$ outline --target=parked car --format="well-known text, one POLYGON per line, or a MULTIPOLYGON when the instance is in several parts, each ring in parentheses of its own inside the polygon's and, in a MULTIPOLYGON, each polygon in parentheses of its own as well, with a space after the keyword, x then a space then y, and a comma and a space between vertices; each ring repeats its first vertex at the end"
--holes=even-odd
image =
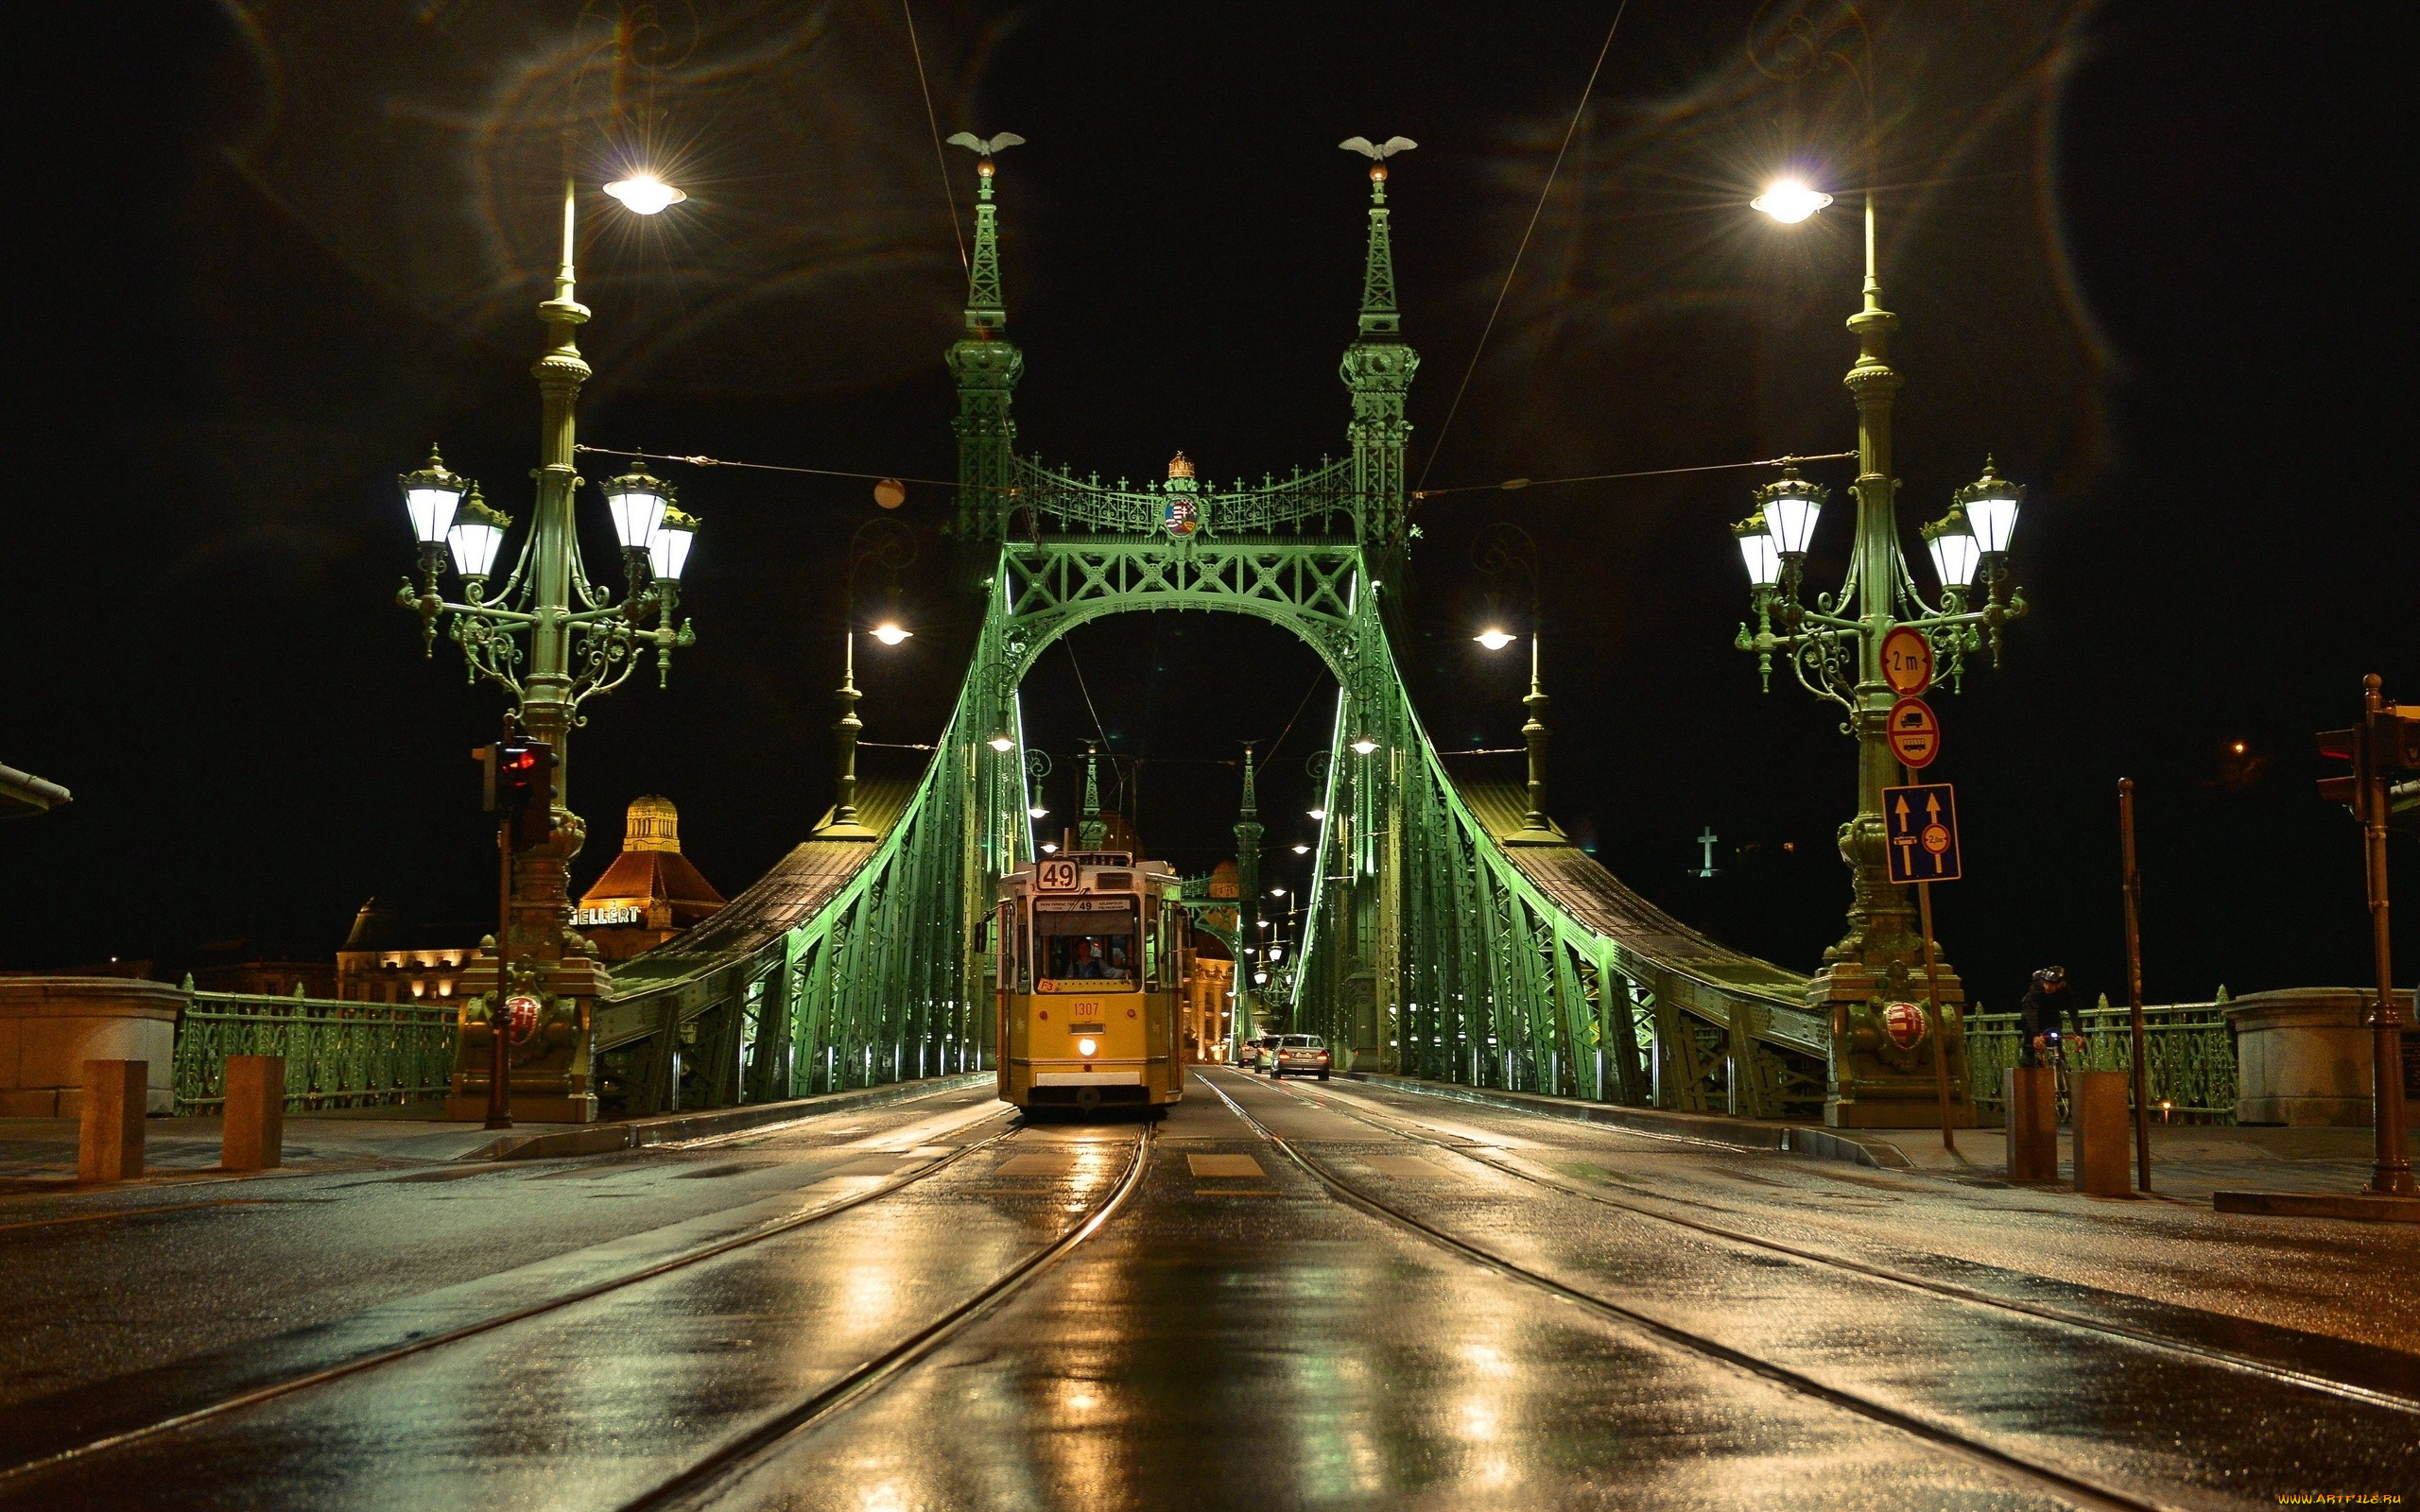
POLYGON ((1276 1037, 1276 1042, 1269 1057, 1269 1073, 1273 1080, 1289 1074, 1309 1074, 1323 1081, 1329 1079, 1331 1069, 1331 1057, 1321 1036, 1305 1034, 1291 1034, 1276 1037))

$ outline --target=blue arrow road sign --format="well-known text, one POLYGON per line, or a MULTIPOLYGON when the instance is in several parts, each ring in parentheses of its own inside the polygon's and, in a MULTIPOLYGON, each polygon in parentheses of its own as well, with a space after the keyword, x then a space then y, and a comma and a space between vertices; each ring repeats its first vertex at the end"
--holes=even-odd
POLYGON ((1935 783, 1888 787, 1882 791, 1891 882, 1901 885, 1955 881, 1962 875, 1952 783, 1935 783))

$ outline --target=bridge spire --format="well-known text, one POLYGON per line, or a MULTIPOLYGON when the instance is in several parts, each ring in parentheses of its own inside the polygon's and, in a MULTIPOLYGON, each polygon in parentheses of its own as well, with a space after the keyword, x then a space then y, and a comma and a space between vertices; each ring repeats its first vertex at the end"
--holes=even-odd
POLYGON ((1004 132, 985 142, 962 131, 949 140, 979 153, 975 244, 971 257, 963 334, 946 356, 959 391, 959 413, 952 426, 960 446, 959 538, 985 541, 1001 539, 1011 493, 1015 429, 1011 414, 1011 396, 1023 368, 1022 352, 1006 338, 1006 316, 999 258, 994 153, 1024 139, 1004 132))
POLYGON ((1253 976, 1265 969, 1266 956, 1258 937, 1260 841, 1265 831, 1257 816, 1255 745, 1245 743, 1242 765, 1242 790, 1234 831, 1236 843, 1237 893, 1236 954, 1235 986, 1239 1029, 1247 1038, 1259 1032, 1252 1009, 1258 995, 1253 976))
POLYGON ((1371 193, 1362 297, 1356 339, 1341 361, 1340 376, 1352 393, 1354 418, 1349 431, 1354 450, 1357 532, 1365 550, 1393 545, 1404 523, 1405 451, 1410 427, 1403 418, 1406 393, 1418 366, 1418 352, 1401 340, 1387 194, 1388 158, 1416 145, 1398 136, 1378 146, 1357 136, 1340 145, 1370 158, 1371 193))
POLYGON ((1097 746, 1087 742, 1084 795, 1078 834, 1080 850, 1098 850, 1105 840, 1107 826, 1100 810, 1098 776, 1098 753, 1097 746))

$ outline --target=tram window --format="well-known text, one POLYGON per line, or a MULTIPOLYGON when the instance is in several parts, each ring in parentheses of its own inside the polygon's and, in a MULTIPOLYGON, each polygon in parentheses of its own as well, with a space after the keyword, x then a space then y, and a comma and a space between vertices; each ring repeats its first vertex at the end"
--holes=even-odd
POLYGON ((1116 911, 1037 911, 1034 918, 1041 991, 1062 990, 1059 985, 1137 980, 1135 915, 1130 903, 1116 911))

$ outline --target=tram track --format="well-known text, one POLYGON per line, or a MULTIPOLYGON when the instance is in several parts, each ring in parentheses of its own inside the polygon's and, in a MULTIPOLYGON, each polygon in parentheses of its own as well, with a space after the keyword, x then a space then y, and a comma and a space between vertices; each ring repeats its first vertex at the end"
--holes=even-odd
MULTIPOLYGON (((99 1460, 110 1453, 295 1395, 348 1380, 468 1340, 491 1333, 786 1235, 895 1195, 927 1180, 982 1150, 997 1147, 1022 1131, 1014 1126, 970 1142, 861 1192, 850 1194, 603 1279, 457 1326, 220 1396, 198 1405, 0 1466, 0 1497, 27 1478, 99 1460)), ((1005 1103, 980 1112, 959 1127, 971 1128, 1014 1111, 1005 1103)), ((688 1148, 724 1143, 732 1135, 685 1143, 688 1148)), ((757 1137, 789 1125, 741 1132, 757 1137)))
POLYGON ((1206 1075, 1201 1079, 1247 1125, 1346 1204, 1411 1233, 1450 1253, 1701 1357, 1716 1360, 1800 1395, 1860 1416, 2007 1477, 2085 1506, 2136 1512, 2178 1512, 2175 1504, 2147 1498, 2031 1459, 1960 1431, 1954 1426, 1914 1415, 1682 1326, 1608 1299, 1547 1275, 1361 1189, 1270 1128, 1206 1075))
MULTIPOLYGON (((1621 1211, 1812 1264, 1981 1309, 2016 1315, 2157 1350, 2256 1377, 2274 1384, 2320 1393, 2356 1403, 2420 1417, 2420 1399, 2365 1386, 2210 1346, 2190 1342, 2046 1305, 2019 1301, 1679 1214, 1547 1176, 1451 1143, 1421 1125, 1373 1114, 1363 1106, 1327 1109, 1399 1138, 1442 1149, 1524 1182, 1621 1211)), ((1360 1098, 1348 1096, 1342 1100, 1360 1106, 1360 1098)))
POLYGON ((980 1290, 901 1341, 853 1366, 824 1387, 710 1452, 706 1456, 637 1497, 618 1503, 614 1512, 664 1512, 706 1506, 735 1477, 745 1473, 756 1461, 872 1395, 950 1341, 1099 1232, 1140 1187, 1148 1170, 1156 1123, 1147 1121, 1140 1125, 1126 1169, 1106 1199, 1093 1206, 1082 1220, 1043 1248, 1024 1258, 980 1290))

